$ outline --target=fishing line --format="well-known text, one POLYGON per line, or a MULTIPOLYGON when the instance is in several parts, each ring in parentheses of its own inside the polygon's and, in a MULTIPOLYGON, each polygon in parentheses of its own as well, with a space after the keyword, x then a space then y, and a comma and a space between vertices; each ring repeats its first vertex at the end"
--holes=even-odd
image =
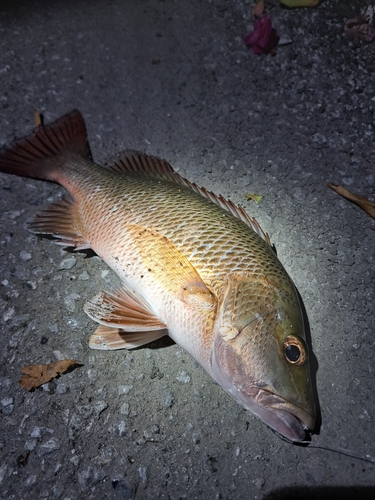
POLYGON ((308 444, 308 447, 311 448, 320 449, 344 455, 353 458, 364 461, 370 463, 375 464, 375 458, 374 458, 369 455, 363 456, 354 452, 350 450, 346 450, 342 448, 334 448, 317 445, 312 444, 308 441, 303 441, 300 443, 304 444, 308 444))
POLYGON ((309 448, 319 449, 336 453, 366 462, 373 464, 375 464, 375 458, 368 455, 364 456, 354 452, 350 450, 346 450, 342 448, 336 448, 312 444, 311 441, 306 441, 294 442, 285 438, 285 437, 274 431, 277 436, 287 443, 299 446, 305 446, 309 448))

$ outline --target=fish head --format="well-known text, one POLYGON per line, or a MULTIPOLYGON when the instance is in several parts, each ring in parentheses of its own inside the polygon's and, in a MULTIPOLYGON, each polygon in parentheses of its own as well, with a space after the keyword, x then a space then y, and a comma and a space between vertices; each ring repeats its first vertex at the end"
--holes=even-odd
POLYGON ((211 367, 213 378, 242 405, 256 415, 270 427, 290 441, 299 442, 305 440, 306 430, 314 430, 316 413, 309 364, 309 354, 306 342, 303 317, 296 289, 284 270, 285 275, 276 282, 261 276, 255 278, 233 275, 228 278, 220 302, 215 322, 211 356, 211 367))

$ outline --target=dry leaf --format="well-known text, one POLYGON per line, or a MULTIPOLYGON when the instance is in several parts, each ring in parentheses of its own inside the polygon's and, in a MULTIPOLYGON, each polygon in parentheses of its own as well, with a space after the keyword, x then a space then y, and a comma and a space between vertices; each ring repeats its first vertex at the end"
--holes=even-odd
POLYGON ((366 197, 353 194, 350 191, 339 185, 333 185, 329 181, 328 186, 340 195, 359 206, 361 208, 373 218, 375 219, 375 203, 368 200, 366 197))
POLYGON ((34 110, 34 117, 35 127, 43 126, 43 116, 38 110, 34 110))
POLYGON ((250 199, 254 201, 254 202, 258 204, 261 200, 262 200, 263 196, 253 193, 250 193, 246 194, 246 200, 250 200, 250 199))
POLYGON ((252 8, 252 13, 254 16, 255 17, 260 17, 263 13, 265 9, 265 0, 259 0, 252 8))
POLYGON ((22 375, 19 382, 23 388, 29 391, 40 386, 41 385, 66 372, 71 367, 75 365, 82 366, 78 361, 72 360, 61 360, 51 364, 27 365, 22 368, 22 375))

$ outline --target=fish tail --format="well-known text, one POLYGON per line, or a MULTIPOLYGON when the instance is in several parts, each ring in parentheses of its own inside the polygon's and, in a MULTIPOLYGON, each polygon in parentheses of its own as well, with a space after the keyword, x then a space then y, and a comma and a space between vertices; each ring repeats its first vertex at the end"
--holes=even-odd
POLYGON ((3 147, 0 151, 0 172, 22 176, 55 181, 63 163, 62 159, 66 153, 78 155, 91 159, 91 155, 87 137, 85 122, 81 114, 78 110, 74 110, 48 125, 36 127, 31 134, 21 139, 15 141, 9 146, 3 147))

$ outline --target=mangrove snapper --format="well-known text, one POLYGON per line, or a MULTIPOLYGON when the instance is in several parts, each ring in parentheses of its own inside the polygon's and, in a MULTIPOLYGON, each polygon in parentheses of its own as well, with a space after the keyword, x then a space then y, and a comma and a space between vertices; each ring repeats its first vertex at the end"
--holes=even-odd
POLYGON ((79 250, 92 248, 117 274, 122 284, 118 290, 98 294, 85 305, 85 312, 100 325, 90 339, 90 347, 97 349, 129 349, 140 346, 167 335, 194 357, 211 376, 217 382, 242 405, 287 439, 298 442, 304 440, 306 430, 313 430, 315 423, 315 410, 303 318, 296 289, 271 247, 269 239, 255 220, 249 217, 241 207, 194 184, 178 175, 166 161, 132 151, 124 152, 112 166, 104 168, 92 162, 83 117, 76 110, 49 125, 37 127, 28 137, 18 140, 0 152, 0 172, 54 181, 65 187, 70 194, 35 216, 29 227, 33 233, 53 235, 59 244, 79 250))

